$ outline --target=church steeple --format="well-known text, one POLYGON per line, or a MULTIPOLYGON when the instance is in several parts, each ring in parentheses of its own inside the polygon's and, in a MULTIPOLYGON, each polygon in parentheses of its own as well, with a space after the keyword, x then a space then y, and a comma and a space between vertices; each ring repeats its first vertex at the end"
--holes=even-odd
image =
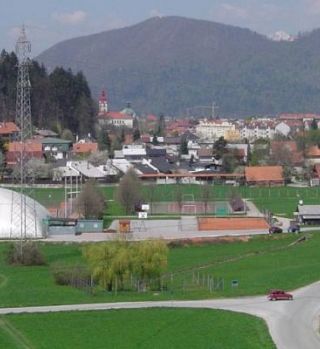
POLYGON ((101 94, 99 98, 99 114, 104 114, 108 112, 108 107, 107 96, 105 90, 102 90, 101 94))

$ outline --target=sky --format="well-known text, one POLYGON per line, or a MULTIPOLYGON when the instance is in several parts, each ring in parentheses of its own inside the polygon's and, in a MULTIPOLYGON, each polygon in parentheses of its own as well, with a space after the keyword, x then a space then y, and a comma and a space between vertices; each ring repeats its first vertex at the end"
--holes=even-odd
POLYGON ((283 31, 294 35, 320 27, 320 0, 191 0, 62 0, 0 0, 0 49, 14 50, 15 45, 21 25, 25 24, 28 37, 32 43, 32 56, 35 56, 56 43, 66 39, 118 28, 131 25, 155 16, 169 16, 173 15, 208 20, 248 28, 263 34, 270 35, 277 31, 283 31))

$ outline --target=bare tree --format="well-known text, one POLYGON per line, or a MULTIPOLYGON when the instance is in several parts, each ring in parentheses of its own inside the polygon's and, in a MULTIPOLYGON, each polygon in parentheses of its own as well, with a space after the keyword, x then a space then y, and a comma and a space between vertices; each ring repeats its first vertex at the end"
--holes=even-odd
POLYGON ((118 189, 116 193, 116 198, 117 200, 125 210, 126 214, 134 212, 135 205, 140 201, 142 197, 141 184, 140 180, 137 175, 133 168, 130 168, 120 181, 118 189))
POLYGON ((205 212, 205 214, 207 214, 208 208, 208 204, 211 200, 212 202, 213 194, 212 189, 212 185, 211 185, 207 183, 201 187, 201 198, 204 204, 205 212))
POLYGON ((105 165, 107 161, 108 157, 108 151, 106 150, 102 151, 99 151, 91 153, 88 159, 89 163, 90 163, 94 166, 96 166, 105 165))
POLYGON ((79 213, 87 219, 92 219, 101 218, 106 207, 105 200, 104 196, 99 189, 98 189, 94 180, 89 180, 84 186, 82 190, 77 199, 76 205, 79 213))
POLYGON ((150 214, 152 214, 152 211, 153 207, 152 207, 156 197, 156 185, 154 182, 147 187, 146 199, 150 206, 150 214))
POLYGON ((175 188, 175 194, 174 192, 175 197, 175 201, 177 202, 179 209, 179 210, 181 214, 183 203, 183 193, 182 188, 180 184, 178 184, 175 188))

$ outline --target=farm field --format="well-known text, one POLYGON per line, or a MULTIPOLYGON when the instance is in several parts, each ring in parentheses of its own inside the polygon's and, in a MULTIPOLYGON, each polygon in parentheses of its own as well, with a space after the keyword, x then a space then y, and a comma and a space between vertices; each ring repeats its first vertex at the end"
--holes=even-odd
POLYGON ((93 293, 88 290, 74 288, 69 286, 59 286, 54 283, 51 268, 56 262, 68 264, 83 263, 80 244, 40 244, 48 264, 44 266, 29 267, 10 266, 5 263, 5 252, 8 246, 5 242, 0 244, 0 307, 59 304, 145 300, 184 299, 192 299, 230 297, 259 294, 264 294, 271 288, 283 288, 289 290, 311 283, 320 279, 320 262, 319 258, 320 240, 320 233, 308 234, 307 240, 298 244, 290 245, 297 239, 297 235, 265 236, 255 237, 246 242, 241 241, 198 245, 170 248, 168 262, 168 271, 164 277, 165 288, 158 292, 150 291, 146 292, 122 291, 115 294, 96 288, 93 293), (208 287, 207 282, 208 277, 219 281, 216 287, 208 287), (232 287, 232 280, 237 280, 239 287, 232 287))
MULTIPOLYGON (((282 187, 245 187, 247 186, 234 187, 222 185, 212 185, 212 200, 217 201, 222 201, 230 197, 231 193, 238 193, 244 198, 252 200, 260 210, 268 210, 277 215, 281 215, 285 217, 293 217, 292 213, 295 209, 300 199, 306 204, 316 204, 320 203, 320 187, 295 188, 286 186, 282 187)), ((202 188, 200 185, 182 184, 184 185, 163 185, 151 186, 147 185, 143 186, 143 195, 148 203, 151 196, 153 201, 175 201, 175 193, 177 186, 181 187, 183 194, 188 196, 188 201, 192 196, 196 201, 201 200, 202 188)), ((58 205, 64 198, 64 192, 63 188, 36 188, 33 194, 34 198, 47 207, 58 205)), ((116 216, 120 216, 125 214, 120 205, 114 201, 114 194, 117 186, 102 186, 101 188, 108 201, 108 206, 106 210, 106 219, 116 216)))
MULTIPOLYGON (((76 348, 80 349, 121 348, 177 348, 221 348, 254 349, 258 348, 265 349, 275 349, 274 345, 263 320, 247 315, 215 310, 201 309, 138 309, 136 310, 113 310, 102 312, 74 312, 66 313, 10 315, 2 318, 4 324, 11 327, 20 334, 19 338, 20 342, 27 343, 29 348, 42 349, 48 348, 53 349, 76 348)), ((2 327, 0 322, 0 346, 5 343, 7 349, 13 349, 18 347, 7 339, 1 335, 2 327)))

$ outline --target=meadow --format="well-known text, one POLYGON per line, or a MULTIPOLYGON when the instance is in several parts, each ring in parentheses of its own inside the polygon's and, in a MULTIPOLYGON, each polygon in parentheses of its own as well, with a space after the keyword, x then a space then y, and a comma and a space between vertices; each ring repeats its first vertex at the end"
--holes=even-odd
POLYGON ((241 296, 245 295, 264 294, 271 288, 282 288, 290 290, 310 283, 320 279, 320 262, 319 258, 320 240, 320 233, 311 233, 305 242, 290 245, 297 239, 296 235, 287 234, 280 236, 263 236, 252 238, 247 242, 241 241, 198 245, 170 248, 168 259, 168 269, 163 278, 164 287, 160 292, 150 291, 145 292, 129 291, 123 291, 115 293, 108 292, 97 287, 93 289, 80 289, 69 286, 60 286, 55 284, 52 272, 52 266, 56 263, 73 264, 84 263, 80 244, 49 244, 41 243, 41 248, 46 257, 47 265, 30 267, 10 266, 5 261, 5 256, 8 246, 5 242, 0 244, 0 307, 36 305, 102 302, 132 300, 197 299, 241 296), (213 288, 209 288, 206 282, 207 278, 223 280, 223 284, 213 288), (233 287, 233 279, 238 281, 237 287, 233 287))
POLYGON ((227 349, 231 348, 244 349, 276 349, 274 345, 263 320, 247 315, 223 311, 203 309, 139 309, 135 310, 113 310, 101 312, 81 312, 34 314, 11 315, 0 318, 0 344, 2 348, 11 349, 19 348, 52 349, 67 349, 71 348, 86 349, 115 348, 119 349, 134 348, 140 349, 147 348, 198 348, 227 349))

